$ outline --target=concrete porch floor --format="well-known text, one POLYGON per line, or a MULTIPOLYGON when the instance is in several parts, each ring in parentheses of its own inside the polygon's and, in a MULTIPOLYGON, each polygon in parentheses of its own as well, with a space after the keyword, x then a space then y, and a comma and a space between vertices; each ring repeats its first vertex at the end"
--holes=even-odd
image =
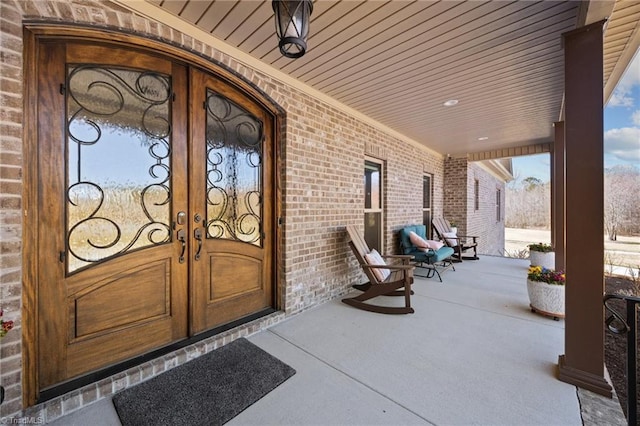
MULTIPOLYGON (((443 274, 443 280, 416 278, 412 300, 416 314, 396 316, 376 314, 355 309, 335 300, 295 316, 249 338, 252 342, 296 369, 297 374, 233 419, 229 425, 404 425, 417 424, 448 425, 542 425, 627 424, 616 400, 608 400, 556 380, 557 357, 564 352, 564 323, 534 314, 529 311, 525 280, 528 261, 484 256, 478 261, 466 261, 443 274)), ((58 425, 120 425, 111 400, 102 400, 51 423, 58 425)), ((401 298, 386 298, 384 303, 395 304, 402 303, 401 298)))

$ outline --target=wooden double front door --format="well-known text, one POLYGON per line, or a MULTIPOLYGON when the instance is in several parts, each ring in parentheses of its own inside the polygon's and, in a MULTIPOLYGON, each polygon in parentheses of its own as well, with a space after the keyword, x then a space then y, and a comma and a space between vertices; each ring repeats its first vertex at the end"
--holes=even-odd
POLYGON ((37 96, 37 188, 38 210, 37 237, 37 337, 38 386, 40 390, 115 364, 273 307, 274 239, 274 165, 273 152, 274 117, 267 109, 234 85, 204 71, 151 53, 115 46, 58 41, 40 43, 37 50, 38 85, 37 96))

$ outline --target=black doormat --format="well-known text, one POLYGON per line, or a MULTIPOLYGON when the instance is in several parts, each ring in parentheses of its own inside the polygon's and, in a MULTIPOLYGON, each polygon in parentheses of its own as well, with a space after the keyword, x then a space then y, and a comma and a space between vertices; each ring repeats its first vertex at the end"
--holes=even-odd
POLYGON ((214 351, 186 363, 138 385, 114 395, 113 402, 123 426, 168 425, 221 425, 228 421, 295 374, 295 370, 243 338, 241 338, 214 351))

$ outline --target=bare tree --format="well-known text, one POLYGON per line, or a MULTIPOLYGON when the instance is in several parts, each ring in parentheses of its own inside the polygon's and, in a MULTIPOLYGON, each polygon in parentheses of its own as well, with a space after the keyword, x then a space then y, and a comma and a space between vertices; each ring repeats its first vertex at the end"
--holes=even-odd
POLYGON ((507 187, 506 194, 506 226, 517 228, 548 228, 550 225, 550 184, 543 182, 539 179, 534 177, 528 177, 520 181, 518 177, 512 181, 507 187))
POLYGON ((616 241, 619 233, 632 234, 639 232, 638 226, 640 211, 640 170, 632 166, 616 166, 605 171, 604 184, 604 194, 605 198, 604 213, 604 223, 606 232, 609 240, 616 241))

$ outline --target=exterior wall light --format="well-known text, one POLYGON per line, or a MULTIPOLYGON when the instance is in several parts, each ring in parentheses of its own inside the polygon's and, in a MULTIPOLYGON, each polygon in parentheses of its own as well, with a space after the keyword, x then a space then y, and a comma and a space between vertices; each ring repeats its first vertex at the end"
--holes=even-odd
POLYGON ((306 42, 309 30, 309 22, 313 7, 312 0, 296 0, 292 1, 282 0, 273 0, 272 5, 275 15, 277 35, 279 39, 279 48, 282 55, 289 58, 298 58, 304 55, 307 47, 306 42))

